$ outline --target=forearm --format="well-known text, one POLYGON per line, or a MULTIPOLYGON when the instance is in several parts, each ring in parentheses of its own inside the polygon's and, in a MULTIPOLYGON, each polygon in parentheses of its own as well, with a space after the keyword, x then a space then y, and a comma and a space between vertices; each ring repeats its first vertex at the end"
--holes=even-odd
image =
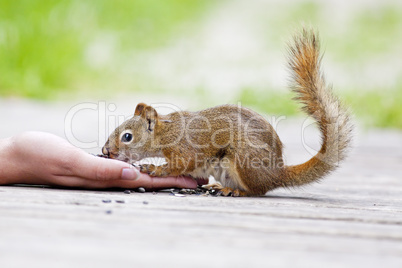
MULTIPOLYGON (((91 156, 83 151, 72 146, 64 140, 58 137, 48 133, 36 132, 25 132, 10 138, 0 139, 0 185, 13 184, 27 184, 56 185, 76 187, 90 187, 96 188, 98 182, 98 188, 103 188, 107 187, 108 183, 122 178, 122 168, 128 168, 131 166, 126 163, 98 158, 91 156)), ((129 179, 135 179, 139 174, 133 168, 129 179)))
POLYGON ((171 177, 161 178, 151 178, 146 174, 139 175, 139 171, 128 164, 120 161, 92 156, 79 149, 76 148, 64 140, 52 134, 40 132, 26 132, 10 138, 0 139, 0 185, 16 184, 56 185, 60 186, 88 188, 96 189, 113 187, 128 188, 146 187, 144 188, 164 188, 171 187, 194 188, 198 185, 192 178, 175 178, 171 177))

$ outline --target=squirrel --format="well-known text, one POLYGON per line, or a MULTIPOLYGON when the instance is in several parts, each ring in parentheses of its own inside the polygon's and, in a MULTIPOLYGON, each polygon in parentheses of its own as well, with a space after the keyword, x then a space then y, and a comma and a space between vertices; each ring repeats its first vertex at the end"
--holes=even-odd
POLYGON ((147 173, 151 176, 161 177, 186 175, 195 178, 207 178, 212 175, 218 182, 210 186, 224 196, 255 196, 264 195, 269 191, 279 187, 295 187, 318 181, 337 167, 339 162, 345 158, 351 143, 353 127, 348 111, 332 93, 330 87, 326 85, 320 65, 321 59, 318 36, 314 30, 303 28, 300 32, 295 34, 293 40, 288 46, 288 64, 291 74, 291 89, 296 95, 296 99, 303 105, 302 110, 315 119, 322 134, 322 145, 317 154, 303 164, 288 166, 284 164, 282 152, 283 146, 274 128, 258 113, 244 107, 233 105, 223 105, 195 112, 183 111, 174 112, 166 115, 159 115, 154 108, 143 103, 137 105, 133 117, 121 124, 110 136, 102 149, 102 153, 108 157, 132 163, 147 157, 163 157, 167 162, 161 165, 143 164, 139 166, 141 172, 147 173))

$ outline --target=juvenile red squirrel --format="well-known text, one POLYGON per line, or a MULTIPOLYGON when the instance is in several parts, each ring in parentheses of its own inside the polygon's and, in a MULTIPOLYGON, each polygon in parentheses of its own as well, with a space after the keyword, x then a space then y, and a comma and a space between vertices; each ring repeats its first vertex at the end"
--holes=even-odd
POLYGON ((233 105, 223 105, 196 112, 181 111, 159 116, 154 108, 143 103, 138 104, 133 117, 122 124, 112 133, 102 150, 103 154, 109 157, 132 163, 147 157, 163 157, 167 162, 162 165, 144 164, 140 166, 140 171, 157 177, 186 175, 195 178, 207 178, 212 175, 218 183, 212 186, 225 196, 257 196, 279 187, 293 187, 315 182, 335 169, 340 161, 344 159, 351 142, 351 132, 353 127, 348 114, 326 84, 320 69, 321 58, 318 38, 313 30, 302 29, 289 46, 288 64, 292 75, 292 91, 296 93, 296 99, 304 105, 302 109, 316 120, 322 135, 322 147, 316 155, 303 164, 291 166, 284 165, 282 153, 282 143, 272 126, 260 115, 249 109, 233 105))

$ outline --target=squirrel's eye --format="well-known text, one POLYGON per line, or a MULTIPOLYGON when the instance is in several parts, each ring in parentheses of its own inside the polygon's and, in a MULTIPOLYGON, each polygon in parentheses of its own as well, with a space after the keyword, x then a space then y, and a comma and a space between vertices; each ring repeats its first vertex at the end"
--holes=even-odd
POLYGON ((126 133, 122 136, 121 141, 124 142, 130 142, 132 139, 132 134, 128 133, 126 133))

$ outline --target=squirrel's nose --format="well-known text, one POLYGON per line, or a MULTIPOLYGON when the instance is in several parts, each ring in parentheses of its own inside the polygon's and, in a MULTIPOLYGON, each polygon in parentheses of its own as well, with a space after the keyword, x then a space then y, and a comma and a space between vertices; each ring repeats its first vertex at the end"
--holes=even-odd
POLYGON ((105 145, 102 149, 102 153, 105 155, 109 156, 109 151, 106 147, 105 145))

